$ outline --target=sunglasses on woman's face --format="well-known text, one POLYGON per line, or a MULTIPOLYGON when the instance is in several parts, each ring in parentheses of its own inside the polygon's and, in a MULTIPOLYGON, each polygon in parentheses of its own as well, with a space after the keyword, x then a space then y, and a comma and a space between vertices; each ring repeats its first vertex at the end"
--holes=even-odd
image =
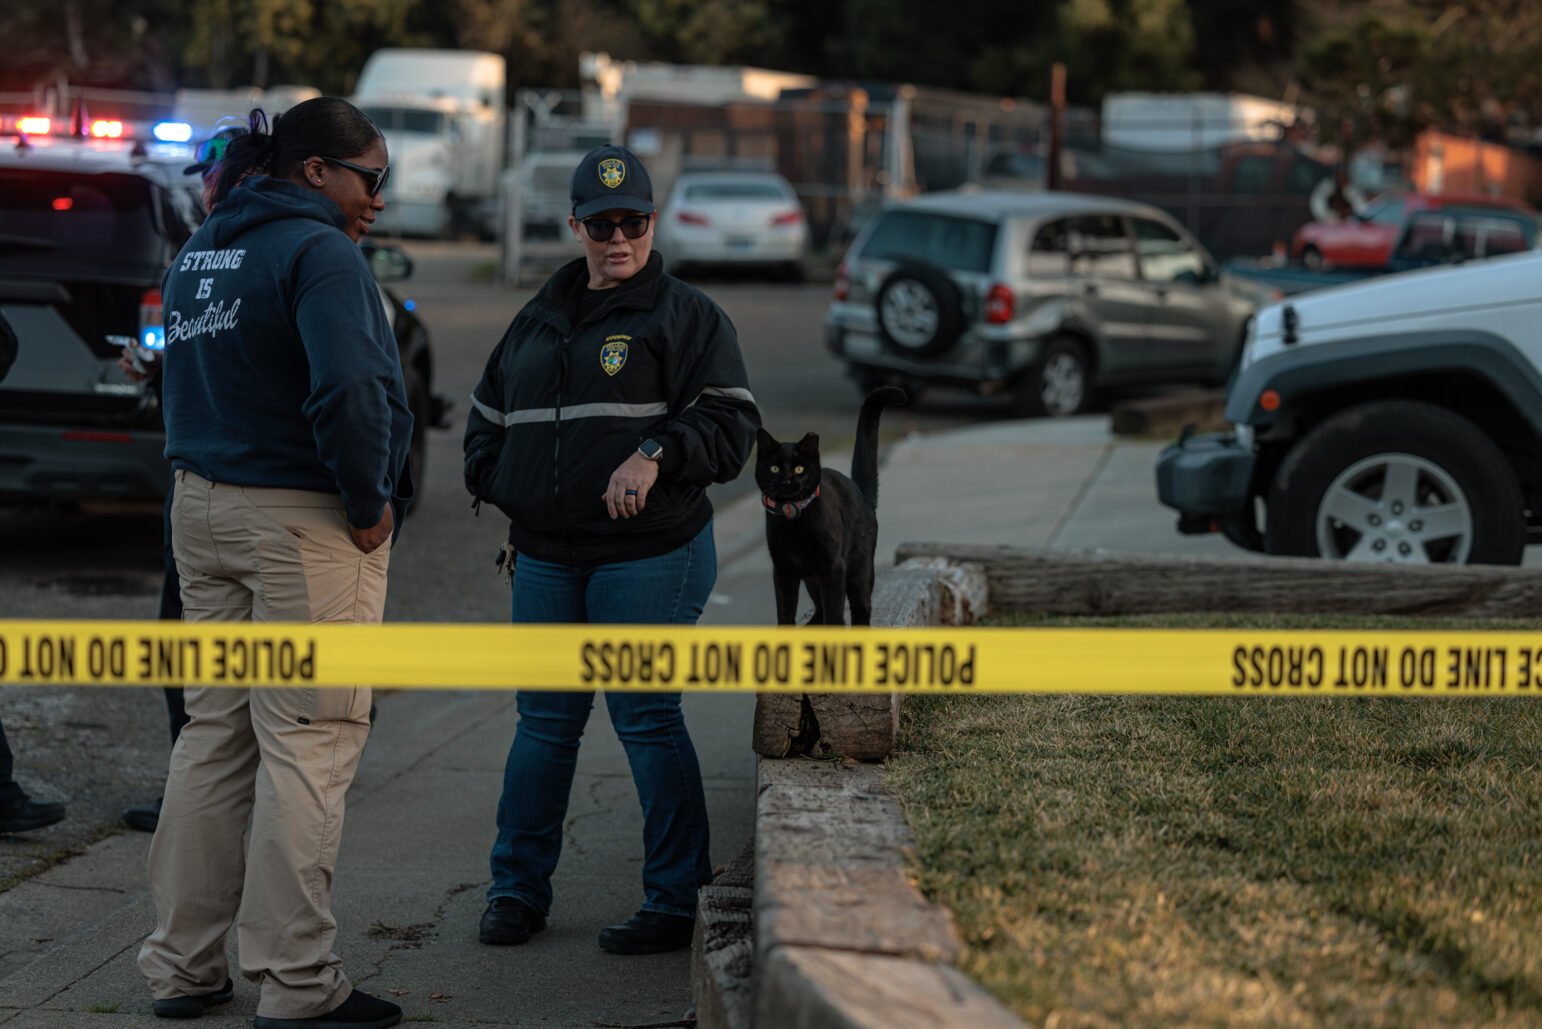
POLYGON ((640 214, 626 216, 617 221, 598 218, 583 219, 582 223, 590 239, 596 242, 606 242, 612 239, 615 231, 618 227, 626 239, 635 240, 643 236, 648 231, 651 215, 640 214))
POLYGON ((378 196, 385 186, 389 178, 390 168, 389 164, 382 168, 371 168, 336 158, 322 156, 322 160, 348 169, 357 173, 365 180, 368 190, 368 194, 371 198, 378 196))

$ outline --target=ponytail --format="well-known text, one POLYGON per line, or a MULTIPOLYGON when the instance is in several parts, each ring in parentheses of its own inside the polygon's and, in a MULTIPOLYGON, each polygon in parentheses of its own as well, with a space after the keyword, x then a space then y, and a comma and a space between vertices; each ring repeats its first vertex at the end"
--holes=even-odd
POLYGON ((251 110, 245 127, 226 130, 214 138, 225 140, 223 153, 205 175, 205 203, 208 208, 224 200, 237 183, 250 174, 265 174, 281 178, 298 178, 303 161, 313 156, 329 156, 347 159, 361 155, 382 136, 371 120, 346 100, 334 97, 319 97, 304 102, 271 120, 261 108, 251 110))

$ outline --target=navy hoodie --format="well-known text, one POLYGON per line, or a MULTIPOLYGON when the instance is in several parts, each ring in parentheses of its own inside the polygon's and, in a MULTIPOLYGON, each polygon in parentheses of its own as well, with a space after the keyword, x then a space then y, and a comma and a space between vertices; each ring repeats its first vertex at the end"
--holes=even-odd
POLYGON ((166 339, 163 397, 168 457, 173 465, 217 483, 339 493, 351 525, 363 529, 377 524, 387 500, 395 501, 398 526, 412 493, 408 456, 413 423, 405 394, 399 355, 377 287, 359 247, 344 234, 345 215, 326 197, 285 181, 257 175, 238 184, 185 245, 162 283, 166 339))

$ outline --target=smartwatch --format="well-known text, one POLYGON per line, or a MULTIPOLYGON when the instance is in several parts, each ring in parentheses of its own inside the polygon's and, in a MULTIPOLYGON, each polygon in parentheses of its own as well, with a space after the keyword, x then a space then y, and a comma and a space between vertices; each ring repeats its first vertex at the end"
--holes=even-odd
POLYGON ((651 461, 658 462, 662 459, 663 449, 661 444, 650 438, 642 441, 638 448, 638 453, 646 459, 651 461))

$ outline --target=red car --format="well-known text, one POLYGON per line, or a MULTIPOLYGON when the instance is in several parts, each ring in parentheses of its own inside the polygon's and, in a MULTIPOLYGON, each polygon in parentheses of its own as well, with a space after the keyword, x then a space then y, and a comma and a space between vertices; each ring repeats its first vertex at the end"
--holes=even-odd
POLYGON ((1455 208, 1471 211, 1496 210, 1524 214, 1534 213, 1528 205, 1520 200, 1484 195, 1396 193, 1385 195, 1372 202, 1365 210, 1341 222, 1311 222, 1297 230, 1293 241, 1292 256, 1310 268, 1383 268, 1387 266, 1408 224, 1419 215, 1455 208))

